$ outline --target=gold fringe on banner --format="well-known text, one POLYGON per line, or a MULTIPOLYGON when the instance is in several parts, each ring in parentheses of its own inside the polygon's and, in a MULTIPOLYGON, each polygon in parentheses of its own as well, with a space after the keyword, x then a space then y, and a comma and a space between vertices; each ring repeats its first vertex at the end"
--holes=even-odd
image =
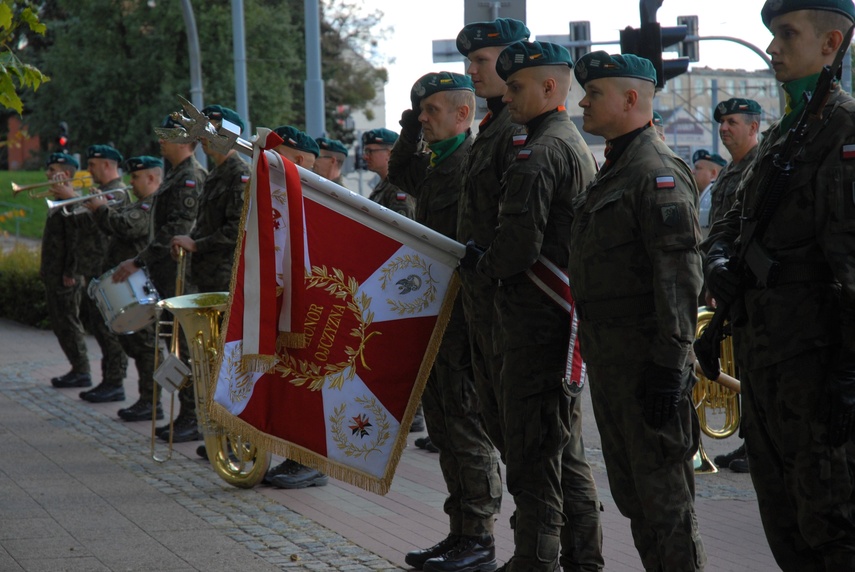
MULTIPOLYGON (((318 470, 334 478, 348 483, 375 494, 384 495, 389 491, 396 469, 407 443, 407 437, 429 375, 441 343, 454 306, 459 287, 459 278, 456 270, 452 275, 432 334, 423 357, 412 391, 383 475, 378 477, 330 459, 293 443, 266 433, 260 430, 234 415, 213 400, 214 391, 209 392, 211 398, 208 404, 209 417, 224 427, 227 431, 242 435, 255 446, 277 455, 290 459, 318 470)), ((219 372, 223 353, 221 345, 216 372, 219 372)))
POLYGON ((277 350, 283 348, 302 349, 308 347, 308 341, 304 333, 292 332, 279 332, 277 342, 277 350))

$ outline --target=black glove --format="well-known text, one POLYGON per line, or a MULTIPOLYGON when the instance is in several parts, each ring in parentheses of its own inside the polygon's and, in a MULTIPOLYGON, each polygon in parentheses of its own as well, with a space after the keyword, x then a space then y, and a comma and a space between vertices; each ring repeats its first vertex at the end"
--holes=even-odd
POLYGON ((675 369, 664 367, 649 361, 645 366, 643 377, 642 411, 645 422, 653 429, 659 429, 675 416, 680 398, 683 382, 683 372, 679 369, 675 369))
POLYGON ((855 356, 846 355, 841 358, 829 377, 825 398, 825 403, 820 405, 822 413, 826 421, 828 430, 828 442, 833 447, 839 447, 848 442, 855 427, 855 356))
POLYGON ((707 288, 718 303, 726 304, 730 304, 735 300, 739 293, 741 286, 741 277, 728 268, 728 259, 719 254, 717 255, 708 255, 705 265, 704 271, 707 288))
POLYGON ((478 262, 484 253, 487 250, 477 245, 474 241, 471 240, 466 243, 466 252, 464 256, 460 261, 460 267, 463 269, 470 270, 475 268, 478 262))
POLYGON ((409 141, 417 141, 419 138, 421 130, 421 124, 418 118, 419 116, 419 112, 412 109, 408 109, 402 112, 401 120, 399 122, 402 128, 402 133, 409 141))

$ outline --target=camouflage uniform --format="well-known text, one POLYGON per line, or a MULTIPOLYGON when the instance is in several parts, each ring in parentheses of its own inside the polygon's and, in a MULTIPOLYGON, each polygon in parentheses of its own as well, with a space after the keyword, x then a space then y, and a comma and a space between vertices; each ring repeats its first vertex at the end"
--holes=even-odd
POLYGON ((413 218, 415 211, 415 200, 406 193, 402 191, 390 182, 387 177, 379 182, 370 195, 369 199, 408 218, 413 218))
MULTIPOLYGON (((852 193, 855 178, 855 161, 843 154, 844 146, 855 144, 855 102, 849 94, 836 89, 830 96, 822 115, 822 125, 812 127, 807 136, 808 145, 798 156, 796 168, 761 241, 771 257, 781 263, 781 276, 774 287, 749 286, 733 305, 733 337, 738 360, 742 368, 744 414, 742 425, 751 475, 756 489, 765 532, 776 561, 784 570, 855 570, 855 447, 850 439, 844 447, 831 447, 827 440, 827 423, 819 412, 828 400, 825 391, 840 354, 852 356, 855 350, 855 204, 852 193)), ((756 159, 740 186, 735 207, 713 227, 705 248, 734 244, 741 231, 741 216, 751 217, 759 186, 786 138, 777 122, 764 134, 756 159)))
MULTIPOLYGON (((440 464, 449 494, 443 508, 450 517, 450 534, 481 537, 493 534, 494 519, 500 508, 502 487, 497 457, 481 422, 472 372, 467 329, 460 298, 457 298, 439 350, 429 376, 422 400, 426 424, 431 441, 439 450, 440 464)), ((435 167, 429 167, 430 154, 418 153, 418 144, 401 135, 395 143, 389 162, 389 180, 402 189, 406 189, 416 200, 416 221, 451 238, 456 232, 461 166, 472 143, 472 137, 468 136, 456 150, 435 167)))
POLYGON ((495 298, 494 353, 503 357, 495 391, 505 443, 502 453, 507 469, 507 485, 517 504, 513 519, 515 551, 509 570, 553 570, 556 560, 567 570, 602 570, 599 506, 594 479, 584 455, 579 428, 580 403, 563 384, 570 333, 570 316, 524 274, 541 255, 560 268, 566 268, 570 247, 571 200, 596 174, 591 154, 563 107, 528 122, 528 138, 504 175, 496 235, 477 265, 477 271, 498 282, 495 298))
POLYGON ((602 443, 611 492, 621 513, 630 519, 633 538, 646 571, 701 570, 706 560, 694 510, 694 479, 692 458, 698 446, 699 426, 691 398, 692 363, 686 358, 695 335, 698 293, 702 282, 698 246, 697 191, 690 168, 667 148, 653 128, 643 129, 617 158, 609 157, 610 163, 575 203, 576 211, 572 229, 569 269, 571 288, 580 313, 580 346, 588 368, 593 407, 602 443), (657 431, 644 421, 641 404, 645 365, 651 362, 683 373, 684 386, 675 416, 657 431))
POLYGON ((223 163, 214 167, 205 181, 203 193, 199 196, 198 218, 190 236, 195 242, 197 250, 192 255, 192 271, 188 279, 198 291, 206 292, 229 291, 235 250, 244 201, 244 190, 249 177, 249 166, 236 152, 227 157, 223 163))
POLYGON ((711 190, 710 225, 723 218, 727 211, 731 209, 736 199, 736 191, 744 173, 757 155, 757 145, 745 155, 739 163, 730 162, 722 169, 713 185, 711 190))
MULTIPOLYGON (((143 199, 116 207, 101 207, 93 213, 93 218, 102 232, 109 237, 109 244, 106 255, 105 271, 116 267, 123 261, 135 257, 146 245, 148 241, 153 195, 143 199)), ((138 387, 141 401, 150 402, 156 387, 153 380, 155 357, 155 326, 152 322, 149 326, 131 334, 118 336, 119 342, 127 355, 133 359, 138 373, 138 387)))
MULTIPOLYGON (((86 212, 75 216, 77 238, 76 245, 78 262, 76 271, 84 276, 84 293, 82 297, 80 310, 83 322, 95 338, 102 352, 102 375, 104 387, 121 387, 126 374, 127 364, 127 357, 119 341, 119 336, 107 325, 94 300, 85 293, 92 279, 100 277, 104 271, 108 237, 99 229, 90 212, 86 212)), ((124 183, 120 177, 100 187, 101 192, 107 193, 112 189, 123 187, 124 183)), ((114 196, 114 200, 122 200, 114 196)))
POLYGON ((40 275, 45 285, 47 307, 52 329, 62 349, 75 373, 91 373, 84 336, 84 328, 79 316, 82 291, 82 282, 76 270, 75 223, 73 217, 68 217, 57 211, 48 215, 43 232, 41 250, 40 275), (73 277, 78 281, 74 286, 68 287, 63 286, 63 276, 73 277))
MULTIPOLYGON (((465 178, 459 202, 457 240, 464 244, 470 240, 481 246, 489 245, 496 234, 502 175, 515 156, 514 136, 521 136, 524 143, 525 127, 511 123, 507 108, 503 106, 497 115, 488 114, 480 124, 478 135, 470 148, 464 168, 465 178)), ((494 384, 498 381, 500 360, 493 350, 494 301, 497 281, 477 272, 461 271, 461 297, 469 330, 473 372, 485 427, 491 440, 500 452, 505 451, 494 384)))
MULTIPOLYGON (((146 268, 161 297, 166 298, 174 296, 176 291, 177 264, 170 254, 171 237, 179 235, 189 235, 196 218, 199 201, 199 192, 206 179, 207 173, 192 155, 178 165, 173 166, 154 195, 151 218, 151 224, 147 246, 136 257, 146 268)), ((192 384, 188 384, 179 393, 182 414, 190 415, 195 413, 195 398, 192 384)), ((179 341, 182 356, 190 356, 183 334, 179 341)))

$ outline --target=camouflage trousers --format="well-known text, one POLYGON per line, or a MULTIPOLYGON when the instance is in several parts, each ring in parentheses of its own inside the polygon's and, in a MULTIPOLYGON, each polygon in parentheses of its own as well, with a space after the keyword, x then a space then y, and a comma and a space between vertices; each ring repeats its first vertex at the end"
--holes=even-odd
POLYGON ((611 492, 620 513, 629 518, 634 542, 646 572, 660 572, 704 570, 706 556, 699 532, 694 506, 694 472, 692 458, 698 447, 699 437, 699 423, 688 390, 679 402, 677 415, 659 430, 651 429, 643 419, 640 397, 643 363, 624 363, 609 365, 587 363, 592 403, 601 440, 611 492))
POLYGON ((444 511, 449 517, 451 534, 471 536, 492 536, 495 518, 501 506, 502 488, 498 457, 487 435, 479 413, 479 404, 473 381, 468 334, 460 299, 458 298, 428 379, 422 399, 426 425, 431 441, 439 450, 439 463, 449 494, 444 504, 444 511))
POLYGON ((843 447, 833 448, 827 445, 827 428, 817 411, 823 407, 824 388, 833 352, 825 348, 806 352, 769 367, 744 372, 742 381, 744 414, 742 425, 751 476, 757 493, 764 530, 774 557, 782 570, 795 572, 855 570, 855 447, 851 440, 843 447))
MULTIPOLYGON (((127 357, 119 341, 119 335, 113 332, 106 323, 95 301, 86 293, 84 287, 80 308, 81 318, 85 326, 94 336, 102 352, 101 368, 102 372, 102 379, 105 385, 113 387, 121 387, 126 376, 127 364, 127 357)), ((86 289, 93 278, 88 278, 85 283, 86 289)))
POLYGON ((503 435, 506 441, 503 455, 506 465, 508 490, 513 495, 516 507, 511 520, 515 544, 514 555, 508 566, 509 572, 553 571, 557 560, 565 571, 597 571, 603 569, 600 505, 593 476, 585 457, 581 431, 581 401, 571 397, 562 382, 568 347, 564 343, 511 349, 505 352, 495 393, 503 435))
POLYGON ((132 334, 119 336, 119 342, 127 355, 134 360, 138 375, 138 388, 141 401, 151 402, 155 391, 159 389, 153 378, 155 367, 155 326, 152 324, 132 334))
POLYGON ((45 278, 46 303, 52 330, 56 337, 62 350, 69 362, 74 373, 90 373, 90 368, 84 336, 84 328, 79 315, 82 290, 79 284, 69 288, 63 287, 61 276, 45 278))

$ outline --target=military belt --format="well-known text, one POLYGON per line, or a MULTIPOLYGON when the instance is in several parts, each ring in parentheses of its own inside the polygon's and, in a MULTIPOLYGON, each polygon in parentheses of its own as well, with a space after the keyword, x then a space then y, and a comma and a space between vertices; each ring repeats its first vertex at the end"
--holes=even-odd
POLYGON ((655 307, 653 293, 641 295, 614 299, 591 301, 576 301, 576 308, 581 320, 588 320, 592 321, 654 313, 655 307))

